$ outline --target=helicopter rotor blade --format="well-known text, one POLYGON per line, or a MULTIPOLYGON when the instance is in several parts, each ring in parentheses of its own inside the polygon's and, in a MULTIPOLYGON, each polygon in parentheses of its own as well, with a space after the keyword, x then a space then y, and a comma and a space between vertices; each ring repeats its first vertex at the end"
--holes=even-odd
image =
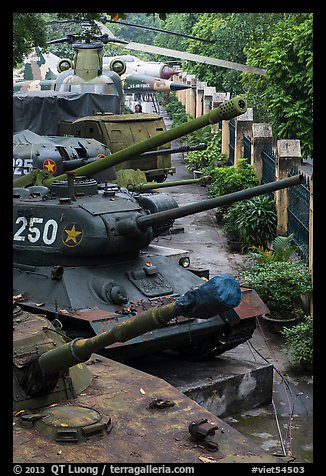
POLYGON ((125 47, 128 49, 145 52, 159 54, 166 56, 170 56, 175 58, 202 63, 225 68, 232 69, 255 74, 264 75, 266 74, 266 70, 259 68, 219 59, 185 52, 154 46, 132 42, 131 42, 125 47))
POLYGON ((69 35, 66 37, 60 38, 48 41, 47 44, 53 44, 66 42, 71 43, 73 43, 73 40, 74 42, 77 36, 75 35, 69 35))
POLYGON ((105 43, 110 43, 115 44, 113 43, 124 44, 128 44, 128 41, 117 39, 111 31, 102 23, 98 21, 94 21, 94 22, 99 28, 103 36, 107 35, 106 36, 107 39, 106 39, 105 43))
POLYGON ((105 26, 102 22, 95 20, 94 22, 99 28, 102 34, 107 34, 109 37, 114 38, 114 35, 110 29, 105 26))
POLYGON ((106 34, 98 35, 93 35, 92 38, 98 40, 102 41, 104 44, 111 43, 128 44, 128 42, 127 41, 118 39, 114 37, 112 37, 105 33, 106 34))
POLYGON ((135 24, 133 23, 129 23, 119 20, 111 20, 107 18, 105 18, 101 19, 105 22, 113 23, 118 24, 125 26, 130 26, 135 28, 139 28, 163 33, 177 36, 208 43, 214 43, 214 41, 201 38, 188 35, 170 31, 158 28, 140 25, 135 24))

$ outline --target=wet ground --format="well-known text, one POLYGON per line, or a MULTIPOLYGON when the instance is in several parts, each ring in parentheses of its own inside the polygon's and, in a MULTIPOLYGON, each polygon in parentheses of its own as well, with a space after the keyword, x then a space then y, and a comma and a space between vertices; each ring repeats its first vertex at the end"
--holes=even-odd
MULTIPOLYGON (((237 414, 228 415, 223 419, 236 429, 253 440, 261 448, 273 454, 291 456, 296 463, 313 463, 313 378, 311 369, 295 368, 289 361, 284 349, 284 338, 279 334, 272 333, 260 317, 257 322, 257 327, 251 340, 237 348, 237 352, 243 352, 243 358, 269 362, 274 366, 273 389, 273 398, 272 403, 237 414)), ((228 248, 226 238, 216 221, 214 210, 176 220, 173 228, 179 232, 157 239, 158 245, 189 250, 193 268, 208 269, 211 277, 221 273, 228 273, 236 275, 244 264, 244 256, 240 253, 231 252, 228 248)), ((176 186, 163 191, 175 197, 179 205, 183 205, 206 199, 207 195, 205 187, 197 185, 176 186)), ((186 169, 183 154, 174 154, 172 165, 176 167, 177 172, 173 177, 169 176, 167 181, 193 178, 193 174, 186 169)), ((167 372, 171 365, 171 361, 167 361, 167 372)), ((167 128, 171 122, 166 118, 167 128)), ((232 350, 223 355, 232 355, 232 350)), ((142 369, 147 371, 145 362, 142 369)), ((177 146, 176 142, 171 146, 177 146)))

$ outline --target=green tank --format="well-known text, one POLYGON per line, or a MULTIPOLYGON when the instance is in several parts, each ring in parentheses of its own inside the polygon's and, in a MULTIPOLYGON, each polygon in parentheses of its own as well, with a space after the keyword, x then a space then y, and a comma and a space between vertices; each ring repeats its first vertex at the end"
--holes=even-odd
MULTIPOLYGON (((126 189, 111 184, 98 184, 92 176, 132 156, 143 153, 211 122, 227 119, 243 113, 247 107, 244 99, 237 97, 206 115, 65 174, 54 177, 42 170, 36 170, 14 181, 13 202, 14 293, 23 295, 22 307, 28 310, 45 312, 50 318, 59 320, 67 334, 72 337, 88 337, 113 327, 118 319, 123 320, 129 319, 142 310, 172 302, 190 288, 198 286, 202 281, 198 276, 169 259, 149 253, 147 249, 154 238, 170 228, 175 219, 301 183, 300 175, 214 199, 210 199, 182 207, 166 194, 132 194, 126 189)), ((158 351, 172 349, 197 358, 221 353, 249 339, 255 329, 255 317, 269 311, 254 290, 244 291, 241 304, 222 317, 218 313, 204 322, 199 318, 174 319, 167 328, 152 331, 104 350, 111 358, 128 359, 158 351)))
POLYGON ((97 352, 104 346, 110 346, 124 342, 158 328, 166 328, 172 320, 182 316, 194 317, 199 315, 204 322, 218 310, 221 314, 239 304, 241 297, 240 287, 235 278, 229 275, 220 275, 177 298, 174 303, 153 308, 121 323, 117 314, 115 327, 92 338, 71 340, 42 314, 34 314, 24 311, 14 302, 13 321, 13 464, 31 464, 51 463, 60 464, 60 472, 67 471, 67 462, 71 473, 76 463, 98 464, 105 463, 197 463, 208 451, 219 450, 218 461, 227 462, 232 458, 236 461, 239 454, 250 453, 251 457, 263 462, 276 461, 273 457, 255 447, 237 432, 219 419, 161 379, 101 356, 97 352))
MULTIPOLYGON (((163 119, 159 114, 153 113, 144 113, 140 114, 98 114, 79 118, 72 122, 65 122, 59 123, 58 131, 59 135, 71 135, 77 137, 94 138, 109 147, 112 153, 114 153, 139 142, 157 135, 166 130, 166 127, 163 119)), ((135 156, 116 165, 118 175, 125 170, 130 170, 138 169, 143 171, 148 181, 153 180, 162 182, 170 175, 175 174, 175 169, 172 165, 171 154, 165 154, 164 153, 153 156, 135 156)), ((170 148, 170 144, 168 141, 161 149, 170 148)))
MULTIPOLYGON (((13 134, 13 178, 15 179, 23 176, 33 169, 39 169, 48 171, 54 176, 73 170, 83 165, 99 160, 103 157, 111 154, 110 148, 95 139, 79 137, 63 136, 43 136, 35 133, 29 130, 24 130, 13 134)), ((131 186, 141 185, 142 190, 154 188, 151 186, 147 186, 147 177, 145 171, 138 169, 133 165, 132 168, 127 170, 123 169, 117 174, 115 167, 111 167, 100 173, 93 176, 97 181, 106 181, 113 182, 120 186, 131 186), (143 187, 144 180, 146 183, 143 187)), ((204 144, 200 144, 196 146, 183 146, 150 151, 141 154, 140 158, 145 160, 157 157, 159 155, 171 154, 196 150, 203 150, 208 147, 204 144)), ((130 159, 130 164, 135 159, 130 159)))

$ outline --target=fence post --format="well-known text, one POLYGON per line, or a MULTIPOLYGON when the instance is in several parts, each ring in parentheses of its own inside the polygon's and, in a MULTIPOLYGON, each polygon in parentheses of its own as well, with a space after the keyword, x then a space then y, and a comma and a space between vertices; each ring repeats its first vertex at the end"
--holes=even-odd
POLYGON ((252 123, 252 135, 251 158, 251 164, 254 168, 256 174, 260 183, 262 179, 262 152, 265 145, 272 145, 273 142, 272 127, 269 123, 252 123))
POLYGON ((191 117, 195 118, 196 116, 196 80, 197 82, 195 75, 187 75, 187 85, 191 85, 191 88, 187 89, 186 92, 186 113, 190 115, 191 117))
MULTIPOLYGON (((173 76, 173 80, 178 83, 181 84, 182 84, 182 71, 180 71, 173 76)), ((181 103, 181 96, 182 90, 177 90, 176 93, 177 98, 181 103)))
MULTIPOLYGON (((279 180, 288 177, 288 172, 294 167, 299 167, 301 164, 301 155, 300 140, 283 139, 277 140, 276 147, 276 165, 275 172, 276 180, 279 180)), ((288 189, 284 189, 275 192, 275 198, 277 214, 277 235, 287 235, 288 215, 288 189)))
POLYGON ((217 92, 216 91, 215 87, 208 86, 204 88, 204 114, 207 114, 212 109, 213 101, 213 93, 217 92))
POLYGON ((207 85, 207 83, 205 82, 197 81, 196 101, 196 117, 202 116, 204 113, 204 89, 207 85))
POLYGON ((224 154, 225 155, 227 159, 229 159, 230 153, 230 124, 229 120, 223 120, 222 123, 222 143, 221 148, 222 154, 224 154))
POLYGON ((235 139, 234 162, 234 166, 239 162, 239 158, 243 157, 244 152, 243 141, 243 137, 244 135, 252 137, 253 112, 253 108, 248 108, 245 113, 235 118, 235 139))

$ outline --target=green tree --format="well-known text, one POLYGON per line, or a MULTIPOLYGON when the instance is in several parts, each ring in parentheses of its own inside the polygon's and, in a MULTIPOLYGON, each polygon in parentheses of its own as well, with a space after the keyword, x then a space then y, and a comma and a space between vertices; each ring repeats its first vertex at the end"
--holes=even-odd
POLYGON ((303 14, 284 14, 284 19, 275 24, 268 37, 259 44, 247 45, 246 52, 250 64, 268 69, 266 75, 258 77, 246 74, 243 75, 243 84, 247 94, 248 100, 254 108, 262 108, 268 112, 268 120, 272 123, 274 135, 280 138, 300 139, 303 155, 311 155, 313 143, 312 130, 313 104, 313 16, 310 12, 303 14))
POLYGON ((15 66, 22 62, 24 58, 24 56, 28 54, 34 46, 45 46, 46 42, 45 23, 43 15, 38 13, 13 13, 13 65, 15 66))
MULTIPOLYGON (((245 49, 248 43, 257 44, 265 37, 276 22, 283 18, 283 14, 275 13, 183 13, 179 14, 170 14, 164 24, 164 28, 181 33, 185 33, 198 37, 211 40, 213 43, 205 43, 198 41, 186 39, 181 39, 177 37, 166 38, 166 35, 157 35, 155 41, 156 45, 178 50, 185 49, 189 52, 245 64, 250 64, 247 60, 245 49)), ((199 80, 206 81, 209 85, 214 86, 220 91, 230 92, 235 94, 242 93, 244 89, 241 81, 242 72, 188 61, 183 63, 182 69, 191 74, 195 74, 199 80)))
MULTIPOLYGON (((166 20, 161 22, 160 28, 172 32, 191 35, 192 29, 200 15, 195 13, 169 13, 166 18, 166 20)), ((183 37, 167 34, 162 32, 155 35, 154 44, 157 46, 180 51, 187 51, 190 43, 189 39, 183 37)), ((171 57, 165 57, 161 55, 154 56, 156 61, 167 61, 171 60, 171 57)), ((177 61, 174 57, 172 61, 177 61)))

